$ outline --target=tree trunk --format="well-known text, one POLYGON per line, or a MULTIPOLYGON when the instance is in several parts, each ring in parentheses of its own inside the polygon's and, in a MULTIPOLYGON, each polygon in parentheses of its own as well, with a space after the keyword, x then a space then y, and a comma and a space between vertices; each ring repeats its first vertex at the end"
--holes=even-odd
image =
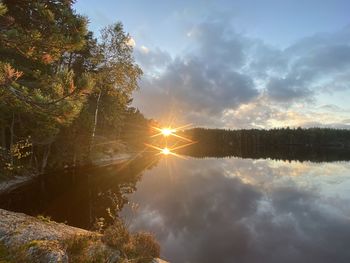
POLYGON ((73 167, 75 168, 77 165, 77 155, 76 150, 74 147, 73 161, 73 167))
POLYGON ((68 69, 71 70, 71 67, 73 55, 74 54, 70 53, 69 58, 68 65, 68 69))
POLYGON ((10 128, 10 162, 12 166, 14 165, 13 152, 12 154, 14 143, 14 129, 15 117, 15 113, 13 112, 12 116, 12 120, 10 128))
POLYGON ((43 154, 41 169, 40 173, 41 171, 42 175, 45 171, 47 164, 48 158, 50 154, 51 150, 51 142, 47 147, 43 154))
POLYGON ((100 102, 102 94, 102 91, 100 91, 96 102, 96 106, 94 118, 94 123, 92 133, 90 147, 89 156, 91 153, 91 152, 93 145, 95 141, 96 127, 97 127, 98 117, 100 102))
POLYGON ((30 165, 31 167, 35 167, 34 164, 34 156, 35 158, 34 151, 34 145, 32 142, 31 149, 31 154, 30 165))

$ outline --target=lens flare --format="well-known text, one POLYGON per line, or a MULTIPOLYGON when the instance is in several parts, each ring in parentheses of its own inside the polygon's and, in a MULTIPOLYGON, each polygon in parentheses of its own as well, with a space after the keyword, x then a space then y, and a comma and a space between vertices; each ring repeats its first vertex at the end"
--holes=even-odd
POLYGON ((161 136, 168 137, 173 136, 171 137, 176 137, 180 139, 185 141, 192 142, 192 140, 188 138, 181 136, 177 134, 176 133, 182 129, 183 129, 192 125, 193 124, 186 124, 188 125, 181 126, 174 128, 173 128, 170 126, 164 128, 160 128, 153 126, 151 126, 151 128, 159 132, 153 135, 149 137, 152 137, 150 138, 161 136))
POLYGON ((161 153, 165 155, 167 155, 171 153, 169 149, 167 148, 165 148, 161 150, 161 153))
POLYGON ((146 146, 153 149, 158 151, 157 155, 171 156, 175 156, 179 158, 187 159, 181 155, 173 151, 178 150, 189 146, 196 143, 190 139, 180 135, 176 133, 183 134, 182 130, 192 125, 189 124, 178 127, 166 126, 163 128, 152 126, 150 127, 157 132, 149 137, 154 138, 159 136, 166 137, 157 142, 153 139, 152 144, 145 143, 146 146), (167 143, 172 142, 173 144, 169 146, 167 143), (171 139, 168 137, 172 137, 171 139), (174 143, 174 139, 176 142, 174 143))
POLYGON ((168 128, 162 128, 161 131, 162 134, 166 137, 170 135, 171 135, 176 132, 176 130, 168 128))

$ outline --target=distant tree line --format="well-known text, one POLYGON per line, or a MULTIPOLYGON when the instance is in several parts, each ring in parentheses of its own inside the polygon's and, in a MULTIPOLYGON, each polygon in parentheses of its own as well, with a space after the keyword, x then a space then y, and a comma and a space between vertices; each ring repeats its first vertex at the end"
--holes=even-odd
POLYGON ((129 35, 125 33, 122 24, 118 23, 108 26, 101 31, 101 36, 97 39, 87 28, 87 18, 76 13, 72 8, 73 0, 58 0, 26 1, 2 0, 0 4, 0 174, 33 173, 42 173, 49 167, 61 167, 68 164, 73 165, 86 162, 108 149, 118 150, 123 143, 121 137, 127 137, 126 124, 129 120, 140 121, 139 126, 146 125, 147 121, 138 110, 130 107, 132 100, 132 92, 138 88, 138 81, 143 72, 134 61, 132 41, 129 35))
POLYGON ((321 128, 310 128, 306 129, 298 128, 294 129, 288 128, 283 128, 266 130, 252 129, 232 130, 216 129, 194 128, 184 132, 185 135, 195 141, 196 143, 182 150, 181 153, 198 157, 215 157, 234 156, 248 158, 267 158, 289 160, 297 160, 302 161, 306 160, 319 161, 327 161, 350 160, 350 130, 343 129, 321 128))

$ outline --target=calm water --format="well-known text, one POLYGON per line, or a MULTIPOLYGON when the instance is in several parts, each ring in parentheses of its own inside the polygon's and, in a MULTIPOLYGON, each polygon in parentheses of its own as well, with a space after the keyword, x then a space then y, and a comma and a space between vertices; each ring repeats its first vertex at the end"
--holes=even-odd
POLYGON ((21 211, 31 214, 49 214, 53 219, 81 227, 90 228, 95 218, 104 217, 108 220, 106 209, 110 208, 125 218, 132 230, 144 230, 153 232, 161 244, 163 258, 174 263, 241 262, 350 262, 350 251, 348 247, 350 240, 350 162, 315 163, 309 162, 290 162, 233 158, 183 159, 168 157, 160 160, 149 167, 151 159, 138 160, 125 167, 116 166, 84 171, 75 174, 69 173, 53 175, 44 181, 37 182, 0 197, 1 206, 17 211, 21 211))

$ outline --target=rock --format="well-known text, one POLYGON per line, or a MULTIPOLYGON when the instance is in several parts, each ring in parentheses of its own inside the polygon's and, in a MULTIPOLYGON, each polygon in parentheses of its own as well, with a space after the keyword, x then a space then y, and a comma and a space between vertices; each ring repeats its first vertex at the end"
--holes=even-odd
POLYGON ((43 217, 41 219, 29 216, 22 213, 18 213, 12 212, 6 210, 0 209, 0 240, 6 244, 13 245, 27 243, 34 240, 62 240, 71 236, 76 235, 92 235, 95 233, 88 231, 78 228, 72 227, 61 223, 57 223, 43 217))
MULTIPOLYGON (((34 217, 23 214, 0 209, 0 251, 5 247, 5 253, 11 257, 11 262, 52 263, 85 262, 89 259, 89 262, 109 262, 111 263, 118 262, 120 255, 119 251, 107 245, 101 241, 101 234, 66 225, 52 221, 44 217, 34 217)), ((152 263, 169 263, 160 259, 155 259, 152 263)))
POLYGON ((99 235, 96 233, 58 223, 49 220, 45 218, 36 218, 20 213, 11 212, 1 209, 0 210, 0 242, 11 251, 15 251, 24 254, 21 256, 28 258, 33 262, 68 262, 68 258, 64 244, 64 240, 77 236, 95 236, 99 235))

